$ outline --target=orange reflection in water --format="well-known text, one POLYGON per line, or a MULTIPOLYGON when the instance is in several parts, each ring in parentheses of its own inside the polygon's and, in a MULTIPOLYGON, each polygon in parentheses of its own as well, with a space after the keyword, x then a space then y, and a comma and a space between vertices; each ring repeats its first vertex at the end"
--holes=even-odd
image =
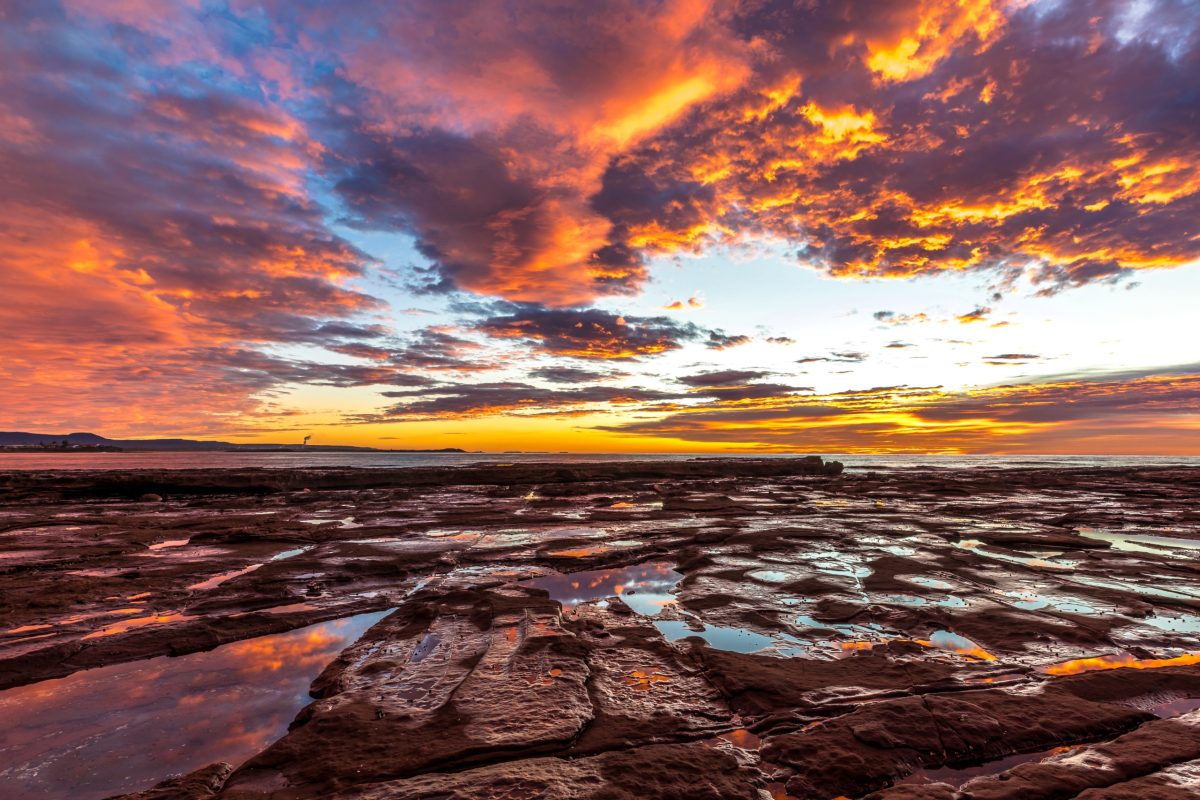
MULTIPOLYGON (((891 638, 885 641, 904 642, 911 642, 924 647, 942 650, 975 659, 986 661, 996 661, 997 657, 970 640, 957 634, 947 631, 936 631, 927 639, 913 639, 891 638)), ((839 646, 843 653, 850 653, 871 650, 878 644, 884 643, 865 640, 840 642, 839 646)))
POLYGON ((968 657, 986 661, 993 661, 998 660, 995 656, 982 648, 972 641, 966 638, 948 631, 935 631, 928 640, 920 639, 914 640, 918 645, 944 650, 968 657))
MULTIPOLYGON (((124 619, 120 622, 85 635, 82 639, 90 639, 109 636, 123 633, 138 627, 157 624, 167 624, 184 619, 188 616, 181 613, 154 615, 124 619)), ((145 609, 134 609, 136 613, 145 609)))
POLYGON ((1090 671, 1128 668, 1133 669, 1149 669, 1200 664, 1200 653, 1165 659, 1137 659, 1127 654, 1098 656, 1073 660, 1043 668, 1045 673, 1053 675, 1071 675, 1090 671))
POLYGON ((549 551, 548 555, 555 557, 576 558, 584 558, 608 552, 609 548, 604 546, 597 546, 591 548, 569 549, 553 551, 549 551))
POLYGON ((564 611, 571 612, 578 604, 619 596, 638 613, 653 616, 675 600, 670 592, 683 576, 674 570, 670 562, 651 562, 631 566, 579 572, 566 575, 549 575, 522 581, 522 584, 544 589, 562 605, 564 611))
POLYGON ((634 670, 625 678, 626 684, 636 691, 650 691, 653 685, 657 683, 665 683, 671 680, 670 676, 655 672, 648 672, 640 670, 634 670))
POLYGON ((171 774, 185 773, 216 761, 241 762, 282 735, 297 712, 309 701, 308 686, 324 666, 386 612, 376 612, 226 645, 207 652, 103 667, 0 692, 0 752, 0 797, 10 800, 92 800, 149 787, 171 774))
POLYGON ((719 738, 726 740, 736 747, 747 750, 758 750, 761 744, 761 737, 744 728, 739 728, 719 735, 719 738))

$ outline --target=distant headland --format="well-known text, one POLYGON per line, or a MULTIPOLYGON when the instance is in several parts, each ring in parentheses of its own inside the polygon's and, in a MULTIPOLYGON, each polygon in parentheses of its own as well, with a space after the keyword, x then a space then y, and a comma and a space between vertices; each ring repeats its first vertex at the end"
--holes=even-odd
POLYGON ((387 449, 338 445, 316 445, 307 443, 307 436, 301 444, 269 443, 241 444, 215 440, 199 440, 175 438, 151 439, 111 439, 92 433, 47 434, 23 432, 0 432, 0 452, 113 452, 136 451, 238 451, 261 452, 308 452, 312 451, 333 452, 386 452, 467 453, 463 448, 422 449, 387 449))

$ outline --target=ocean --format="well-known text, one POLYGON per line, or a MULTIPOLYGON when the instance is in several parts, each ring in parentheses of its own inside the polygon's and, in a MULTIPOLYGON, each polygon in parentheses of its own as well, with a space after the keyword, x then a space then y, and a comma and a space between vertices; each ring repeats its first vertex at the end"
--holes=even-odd
MULTIPOLYGON (((271 468, 286 469, 320 467, 397 468, 458 466, 485 463, 583 463, 607 461, 681 460, 700 458, 774 458, 802 456, 807 453, 751 453, 729 454, 662 453, 416 453, 306 451, 302 452, 130 452, 116 453, 79 452, 0 453, 0 470, 93 470, 271 468)), ((1200 467, 1200 456, 1002 455, 843 454, 817 453, 826 459, 844 462, 848 471, 859 471, 930 468, 1111 467, 1184 465, 1200 467)))

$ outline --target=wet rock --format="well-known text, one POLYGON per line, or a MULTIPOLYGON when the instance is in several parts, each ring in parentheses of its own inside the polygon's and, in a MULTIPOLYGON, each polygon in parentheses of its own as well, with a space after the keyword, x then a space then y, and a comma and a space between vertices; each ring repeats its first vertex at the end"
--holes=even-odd
POLYGON ((1196 800, 1200 795, 1200 760, 1194 760, 1185 763, 1172 765, 1154 774, 1131 780, 1114 786, 1097 789, 1089 789, 1078 796, 1079 800, 1196 800))
POLYGON ((160 783, 153 788, 145 791, 113 797, 108 800, 200 800, 216 796, 233 770, 232 764, 218 762, 183 776, 169 779, 160 783))
POLYGON ((588 754, 630 746, 691 739, 701 735, 730 729, 732 715, 721 696, 694 665, 686 663, 653 627, 637 623, 598 609, 584 609, 579 622, 580 635, 589 645, 587 661, 590 672, 588 687, 594 710, 594 717, 571 748, 571 754, 588 754), (595 637, 591 631, 603 630, 603 637, 595 637))
POLYGON ((1128 730, 1154 716, 1125 707, 1090 702, 1049 686, 1037 694, 1015 694, 1001 689, 908 697, 863 705, 849 714, 822 723, 810 729, 769 738, 761 749, 764 759, 790 767, 794 772, 787 785, 790 794, 815 800, 829 800, 840 795, 856 796, 885 786, 919 768, 939 767, 954 763, 989 760, 1012 753, 1049 748, 1054 745, 1104 737, 1128 730))
MULTIPOLYGON (((1114 739, 1148 717, 1136 708, 1186 707, 1200 692, 1200 668, 1180 666, 1200 651, 1193 515, 1200 469, 903 470, 833 478, 821 459, 703 460, 677 462, 491 465, 441 470, 221 470, 0 474, 0 687, 150 656, 180 654, 365 610, 401 609, 328 667, 312 687, 318 699, 297 716, 288 735, 236 772, 221 797, 755 797, 784 790, 761 782, 793 779, 791 796, 819 798, 841 780, 849 797, 882 786, 895 775, 1057 745, 1114 739), (658 611, 630 587, 605 610, 586 605, 624 582, 621 572, 664 560, 683 577, 658 611), (1091 539, 1051 523, 1067 520, 1155 537, 1148 547, 1091 539), (546 596, 516 587, 554 569, 568 615, 546 596), (745 728, 765 742, 762 751, 711 744, 714 733, 745 728), (708 633, 710 640, 665 640, 655 623, 667 631, 708 633), (169 505, 129 502, 149 493, 171 498, 169 505)), ((1174 797, 1195 775, 1194 758, 1171 749, 1180 762, 1082 790, 1088 797, 1174 797)), ((948 797, 946 785, 883 789, 889 797, 948 797)))
POLYGON ((697 512, 735 510, 743 508, 731 498, 725 495, 713 494, 681 496, 672 495, 665 497, 663 501, 663 511, 689 511, 697 512))
POLYGON ((852 699, 869 697, 882 692, 903 692, 946 683, 956 671, 952 665, 936 662, 891 658, 886 647, 862 652, 848 658, 834 661, 821 661, 798 658, 782 658, 717 650, 701 644, 693 646, 692 653, 703 663, 707 675, 721 690, 735 710, 752 715, 764 715, 783 709, 796 709, 812 712, 827 704, 839 705, 852 699))
POLYGON ((593 716, 586 684, 589 674, 582 644, 559 625, 557 604, 522 591, 475 591, 416 599, 375 626, 314 682, 314 693, 320 697, 302 713, 288 735, 239 769, 231 778, 222 797, 316 798, 354 786, 444 769, 508 753, 529 755, 566 748, 593 716))
POLYGON ((824 622, 847 622, 865 610, 861 604, 834 598, 822 598, 816 605, 811 615, 814 619, 824 622))
POLYGON ((540 758, 525 759, 448 774, 433 774, 412 779, 364 786, 348 792, 328 795, 329 800, 504 800, 523 798, 546 798, 550 800, 731 800, 763 800, 759 788, 766 784, 757 769, 743 767, 735 756, 695 743, 671 745, 654 745, 571 760, 540 758))
POLYGON ((142 495, 139 499, 142 502, 149 502, 153 503, 162 502, 164 498, 160 495, 155 493, 147 493, 142 495))
POLYGON ((1178 794, 1183 788, 1176 780, 1186 774, 1185 770, 1170 771, 1173 766, 1200 761, 1200 712, 1193 712, 1178 718, 1152 721, 1109 742, 1071 750, 1039 762, 1022 764, 1001 774, 973 779, 961 787, 961 796, 973 800, 1051 800, 1065 797, 1090 799, 1196 797, 1200 790, 1200 783, 1192 783, 1189 794, 1178 794))
POLYGON ((954 787, 944 783, 933 783, 922 785, 902 785, 872 793, 866 796, 863 800, 960 800, 960 795, 954 787))
POLYGON ((387 598, 364 598, 352 603, 322 608, 315 607, 287 613, 254 612, 215 618, 199 618, 183 620, 164 631, 149 627, 132 629, 127 633, 86 640, 78 639, 29 648, 4 659, 0 671, 0 690, 41 680, 69 675, 79 670, 161 656, 177 656, 212 649, 222 644, 300 628, 313 623, 387 607, 387 598))

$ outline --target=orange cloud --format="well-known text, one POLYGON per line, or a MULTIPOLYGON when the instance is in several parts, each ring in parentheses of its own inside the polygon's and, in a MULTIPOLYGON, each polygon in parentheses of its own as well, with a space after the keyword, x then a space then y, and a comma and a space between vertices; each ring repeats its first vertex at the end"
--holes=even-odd
MULTIPOLYGON (((802 264, 848 280, 981 270, 1030 276, 1042 292, 1200 260, 1200 138, 1194 112, 1197 18, 1153 2, 1139 16, 1090 14, 1086 0, 1041 4, 979 0, 776 4, 697 0, 521 4, 468 0, 339 6, 305 0, 233 7, 216 16, 201 2, 71 0, 56 6, 35 1, 6 10, 0 25, 8 49, 0 86, 0 291, 0 376, 13 391, 5 408, 9 425, 172 427, 197 431, 285 418, 280 396, 297 383, 358 387, 485 371, 527 354, 578 359, 638 359, 671 352, 688 342, 718 350, 746 344, 749 336, 591 309, 596 298, 639 293, 655 257, 763 240, 784 246, 802 264), (387 304, 371 292, 397 290, 397 275, 432 293, 467 292, 503 298, 511 305, 460 335, 433 329, 398 337, 378 327, 387 304), (344 231, 411 236, 422 262, 404 273, 351 245, 344 231)), ((950 447, 982 447, 999 430, 1011 436, 1077 435, 1081 420, 1029 420, 1010 414, 998 389, 983 409, 960 400, 891 398, 888 407, 800 401, 793 395, 713 399, 765 420, 780 412, 778 435, 707 408, 680 413, 681 434, 730 441, 763 430, 767 447, 815 428, 835 441, 856 431, 883 448, 941 442, 950 447), (970 417, 937 416, 971 405, 970 417)), ((1183 431, 1177 416, 1130 406, 1123 411, 1130 427, 1154 418, 1183 431)), ((672 310, 701 307, 695 296, 667 305, 672 310)), ((959 317, 965 323, 988 316, 982 307, 959 317)))
POLYGON ((605 425, 600 429, 624 435, 786 450, 804 448, 837 452, 997 452, 1195 453, 1200 447, 1200 427, 1191 411, 1200 399, 1200 372, 1194 365, 1173 370, 1068 378, 951 392, 938 388, 889 387, 824 395, 776 390, 769 395, 722 398, 667 411, 647 419, 605 425))

